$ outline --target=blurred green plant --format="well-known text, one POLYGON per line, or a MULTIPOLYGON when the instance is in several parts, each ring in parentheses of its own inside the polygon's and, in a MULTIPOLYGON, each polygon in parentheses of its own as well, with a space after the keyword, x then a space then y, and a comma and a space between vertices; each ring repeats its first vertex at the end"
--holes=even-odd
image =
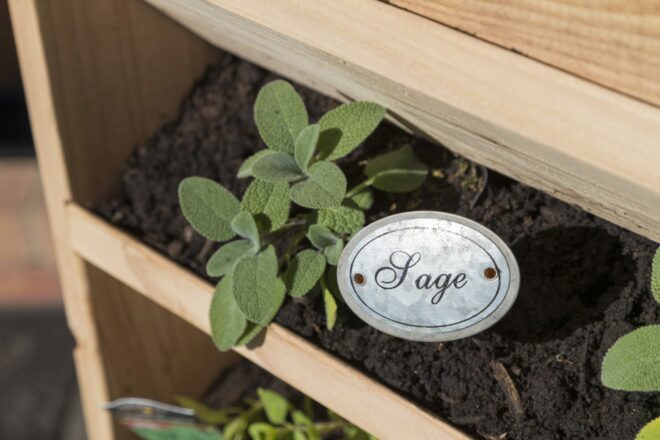
POLYGON ((205 268, 210 277, 221 277, 214 294, 210 314, 213 341, 221 351, 247 343, 275 317, 287 294, 296 297, 304 296, 319 286, 324 301, 327 327, 332 330, 337 318, 337 294, 332 277, 346 240, 365 225, 365 213, 374 203, 371 188, 391 192, 410 192, 421 186, 428 173, 428 167, 417 159, 409 145, 373 158, 365 166, 366 180, 348 191, 345 174, 334 161, 351 153, 375 130, 385 116, 385 109, 376 103, 354 102, 341 105, 324 114, 317 123, 311 124, 303 101, 288 81, 276 80, 263 87, 257 97, 254 109, 255 124, 267 148, 247 158, 238 170, 238 178, 254 178, 240 201, 232 193, 216 182, 202 177, 188 177, 179 185, 179 203, 185 217, 194 229, 209 240, 226 243, 211 256, 205 268), (277 255, 275 243, 286 239, 288 244, 281 257, 277 255), (292 202, 305 210, 294 216, 290 215, 292 202), (311 246, 304 244, 305 238, 311 246))

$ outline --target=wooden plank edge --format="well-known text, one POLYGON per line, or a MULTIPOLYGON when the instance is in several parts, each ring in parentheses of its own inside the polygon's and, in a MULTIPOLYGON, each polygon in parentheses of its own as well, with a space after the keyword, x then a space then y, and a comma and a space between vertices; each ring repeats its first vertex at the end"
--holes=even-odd
POLYGON ((386 105, 393 115, 414 130, 443 144, 457 153, 647 237, 660 241, 660 153, 656 143, 660 136, 660 110, 543 64, 468 36, 427 19, 374 0, 355 3, 348 0, 339 0, 319 9, 314 2, 285 0, 275 3, 260 3, 256 0, 145 0, 213 44, 231 51, 278 72, 317 81, 320 90, 356 99, 374 100, 386 105), (352 10, 350 21, 345 18, 345 10, 352 10))
MULTIPOLYGON (((431 414, 393 391, 276 323, 272 323, 267 329, 260 345, 252 347, 238 347, 235 351, 337 413, 381 439, 424 438, 436 438, 466 440, 471 438, 443 420, 431 414)), ((76 204, 70 204, 66 207, 72 248, 80 257, 209 334, 208 312, 214 287, 207 282, 76 204)))

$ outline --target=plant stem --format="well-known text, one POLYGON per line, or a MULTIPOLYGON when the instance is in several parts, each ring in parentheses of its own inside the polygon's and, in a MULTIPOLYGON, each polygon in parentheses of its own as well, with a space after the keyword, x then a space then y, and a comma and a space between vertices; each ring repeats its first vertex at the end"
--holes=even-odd
POLYGON ((374 180, 373 178, 369 178, 354 187, 346 193, 346 198, 349 198, 359 193, 360 192, 373 184, 374 180))
POLYGON ((279 262, 279 267, 282 268, 290 259, 293 253, 297 247, 304 238, 306 234, 306 228, 302 227, 298 232, 286 250, 279 262))

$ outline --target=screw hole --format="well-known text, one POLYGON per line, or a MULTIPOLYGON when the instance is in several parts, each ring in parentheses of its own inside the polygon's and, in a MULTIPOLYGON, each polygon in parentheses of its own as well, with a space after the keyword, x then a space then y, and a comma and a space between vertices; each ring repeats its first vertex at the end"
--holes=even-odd
POLYGON ((491 267, 489 267, 484 270, 484 275, 486 279, 491 280, 495 279, 497 277, 498 273, 496 269, 491 267))
POLYGON ((365 276, 361 273, 356 273, 353 275, 353 279, 356 284, 360 285, 364 285, 366 281, 365 276))

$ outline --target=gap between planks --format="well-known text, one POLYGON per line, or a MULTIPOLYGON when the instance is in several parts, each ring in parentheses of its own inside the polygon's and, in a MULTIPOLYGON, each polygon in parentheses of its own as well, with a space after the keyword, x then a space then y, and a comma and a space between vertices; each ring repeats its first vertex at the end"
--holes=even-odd
MULTIPOLYGON (((235 351, 337 413, 381 439, 424 438, 440 438, 450 440, 467 440, 471 438, 443 420, 433 415, 336 358, 277 324, 269 325, 259 345, 254 347, 237 347, 235 351)), ((210 335, 208 313, 214 286, 76 204, 68 204, 66 212, 72 248, 79 256, 210 335)))

